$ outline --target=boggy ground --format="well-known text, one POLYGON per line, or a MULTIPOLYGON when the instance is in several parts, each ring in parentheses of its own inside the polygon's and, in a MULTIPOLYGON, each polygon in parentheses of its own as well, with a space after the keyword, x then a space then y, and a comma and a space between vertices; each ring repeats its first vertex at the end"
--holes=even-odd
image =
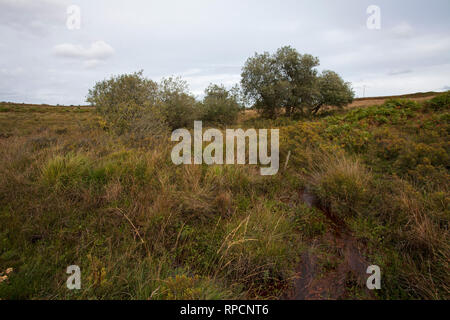
POLYGON ((170 159, 171 143, 167 140, 150 140, 147 147, 134 147, 105 131, 92 108, 14 105, 0 105, 0 277, 0 299, 216 299, 233 298, 256 299, 449 299, 449 192, 449 94, 427 101, 389 100, 380 105, 323 114, 315 118, 298 121, 283 118, 273 121, 244 117, 238 126, 262 128, 281 128, 281 170, 275 177, 261 177, 257 166, 174 166, 170 159), (382 289, 369 292, 365 286, 367 265, 379 265, 382 271, 382 289), (66 267, 74 264, 79 265, 82 273, 82 290, 69 291, 66 287, 66 267), (285 169, 283 164, 290 151, 290 160, 285 169))
POLYGON ((343 299, 352 297, 352 292, 347 292, 355 287, 362 288, 361 292, 364 298, 370 298, 372 297, 368 289, 363 289, 366 282, 367 275, 366 271, 369 264, 363 253, 364 248, 358 242, 347 227, 344 222, 340 220, 325 208, 321 207, 315 196, 306 190, 302 190, 299 194, 299 198, 303 201, 311 208, 315 207, 322 211, 328 219, 329 229, 322 237, 314 239, 310 244, 310 249, 303 253, 298 268, 293 290, 285 298, 292 300, 302 300, 343 299), (330 270, 326 270, 321 273, 319 261, 321 257, 313 250, 321 244, 329 248, 333 248, 335 255, 332 262, 335 266, 330 270))

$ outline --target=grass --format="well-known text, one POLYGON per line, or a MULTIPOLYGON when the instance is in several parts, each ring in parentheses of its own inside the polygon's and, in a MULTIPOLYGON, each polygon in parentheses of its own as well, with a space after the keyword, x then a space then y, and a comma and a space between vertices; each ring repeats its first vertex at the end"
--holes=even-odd
MULTIPOLYGON (((284 297, 291 288, 304 252, 318 253, 321 273, 317 276, 326 279, 342 261, 340 252, 329 239, 335 227, 323 211, 305 205, 298 192, 310 189, 320 206, 331 213, 359 242, 368 261, 381 267, 383 288, 371 298, 404 299, 449 299, 449 174, 449 120, 448 97, 440 96, 427 102, 398 99, 389 100, 380 105, 328 113, 309 120, 280 119, 274 122, 245 116, 238 121, 245 127, 279 127, 281 135, 281 163, 291 154, 288 166, 273 177, 260 176, 257 166, 174 166, 170 158, 172 144, 168 140, 155 142, 151 147, 132 147, 105 132, 92 108, 37 106, 2 104, 0 111, 0 232, 0 274, 9 268, 14 269, 0 285, 0 299, 275 299, 284 297), (67 265, 79 265, 82 272, 82 290, 69 291, 65 286, 67 265)), ((367 298, 356 281, 348 281, 345 298, 367 298)))

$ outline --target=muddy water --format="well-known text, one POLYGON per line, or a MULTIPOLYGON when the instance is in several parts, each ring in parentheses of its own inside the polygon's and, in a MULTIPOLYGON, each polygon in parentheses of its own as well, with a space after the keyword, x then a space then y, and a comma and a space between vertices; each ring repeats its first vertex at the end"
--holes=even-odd
MULTIPOLYGON (((321 207, 319 201, 312 193, 307 190, 302 190, 299 194, 301 200, 310 207, 314 207, 324 212, 328 219, 331 227, 331 231, 324 235, 320 242, 334 248, 340 261, 334 269, 325 273, 321 272, 318 262, 318 256, 311 250, 304 253, 301 258, 301 263, 298 267, 293 291, 288 298, 292 300, 340 299, 344 299, 349 297, 346 290, 349 285, 355 285, 363 289, 368 298, 370 295, 369 290, 366 289, 365 283, 368 276, 365 271, 369 265, 362 253, 361 246, 356 239, 352 235, 344 223, 327 210, 321 207)), ((311 249, 319 245, 316 239, 311 245, 311 249)))

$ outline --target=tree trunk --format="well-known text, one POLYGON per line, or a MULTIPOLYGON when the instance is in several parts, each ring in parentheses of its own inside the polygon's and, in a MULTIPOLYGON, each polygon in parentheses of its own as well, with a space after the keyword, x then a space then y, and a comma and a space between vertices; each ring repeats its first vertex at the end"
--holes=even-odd
POLYGON ((318 114, 317 113, 323 105, 323 103, 320 103, 320 104, 313 108, 312 113, 314 115, 318 114))

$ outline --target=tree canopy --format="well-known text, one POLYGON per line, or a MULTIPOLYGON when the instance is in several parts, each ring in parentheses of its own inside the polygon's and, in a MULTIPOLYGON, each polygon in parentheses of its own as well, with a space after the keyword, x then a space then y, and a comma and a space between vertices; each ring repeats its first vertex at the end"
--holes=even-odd
POLYGON ((205 95, 202 101, 198 101, 189 91, 187 82, 178 77, 164 78, 158 83, 144 77, 143 72, 139 71, 131 74, 125 74, 117 76, 113 76, 109 79, 97 82, 93 88, 89 90, 87 101, 96 107, 97 111, 111 132, 123 137, 138 140, 150 135, 161 135, 169 129, 175 129, 192 126, 195 120, 202 120, 211 123, 228 125, 236 122, 238 112, 242 109, 240 89, 236 86, 229 90, 222 85, 211 84, 205 91, 205 95))
POLYGON ((311 55, 298 53, 296 49, 286 46, 279 49, 273 54, 266 52, 262 54, 256 54, 248 59, 243 67, 241 83, 244 94, 264 116, 270 118, 275 118, 282 110, 289 116, 296 114, 315 114, 325 105, 340 107, 344 106, 353 100, 354 94, 349 83, 344 81, 338 74, 332 71, 325 71, 320 74, 317 69, 319 65, 319 59, 311 55))

